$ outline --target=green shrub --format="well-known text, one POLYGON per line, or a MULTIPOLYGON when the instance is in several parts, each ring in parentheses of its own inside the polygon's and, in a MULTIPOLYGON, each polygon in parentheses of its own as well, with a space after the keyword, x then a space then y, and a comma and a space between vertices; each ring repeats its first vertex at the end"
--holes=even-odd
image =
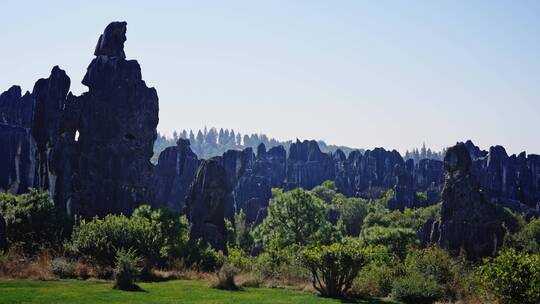
POLYGON ((453 278, 453 268, 452 261, 448 253, 444 250, 438 247, 427 247, 429 248, 410 250, 406 258, 405 263, 406 271, 410 273, 416 272, 421 274, 425 277, 443 285, 449 283, 453 278))
POLYGON ((353 282, 352 292, 357 295, 380 296, 387 296, 391 291, 393 281, 403 272, 403 266, 395 255, 391 254, 386 247, 378 245, 380 246, 371 246, 363 249, 365 255, 368 261, 368 264, 360 270, 358 277, 353 282))
POLYGON ((338 226, 341 226, 343 231, 345 235, 352 236, 358 236, 364 220, 368 213, 368 205, 367 201, 359 198, 348 198, 341 194, 336 194, 332 202, 332 208, 338 211, 339 215, 338 226))
POLYGON ((366 257, 357 244, 350 242, 336 243, 329 245, 320 245, 313 248, 307 248, 302 251, 302 262, 310 271, 312 275, 312 283, 314 288, 324 296, 333 297, 342 297, 350 289, 355 278, 360 270, 367 262, 366 257))
POLYGON ((408 273, 406 276, 396 279, 392 288, 392 296, 407 304, 432 304, 443 296, 443 287, 433 280, 424 276, 419 273, 408 273))
POLYGON ((520 251, 524 251, 530 253, 540 253, 540 218, 534 218, 530 220, 527 224, 523 218, 517 217, 517 221, 522 222, 513 226, 519 226, 520 230, 519 230, 514 233, 508 233, 505 237, 505 248, 514 248, 520 251))
POLYGON ((229 247, 228 250, 227 263, 232 265, 237 269, 240 271, 247 272, 251 271, 252 267, 252 263, 251 258, 246 252, 241 249, 237 247, 229 247))
POLYGON ((514 249, 509 249, 500 252, 498 256, 494 258, 486 258, 479 269, 479 279, 486 292, 493 294, 501 303, 516 304, 520 303, 525 304, 535 304, 540 298, 540 254, 529 254, 515 251, 514 249))
POLYGON ((66 246, 70 253, 100 266, 113 266, 114 264, 117 250, 127 250, 131 248, 137 251, 140 255, 144 257, 147 265, 149 266, 157 264, 163 257, 161 250, 165 243, 159 223, 143 217, 136 216, 129 218, 123 215, 108 215, 102 219, 96 217, 90 221, 81 220, 81 223, 74 229, 71 240, 66 246))
POLYGON ((76 272, 74 264, 64 258, 55 258, 50 262, 49 269, 52 274, 60 278, 75 278, 76 276, 76 272))
POLYGON ((120 248, 116 253, 116 258, 114 272, 114 288, 122 290, 139 290, 138 286, 134 283, 136 279, 141 273, 142 269, 141 265, 142 261, 141 257, 137 256, 136 251, 131 249, 125 250, 120 248))
POLYGON ((237 274, 238 273, 236 269, 232 264, 226 263, 220 268, 220 269, 217 274, 218 280, 215 286, 215 287, 219 289, 232 290, 237 290, 239 289, 235 282, 235 278, 237 274))
POLYGON ((225 220, 227 232, 227 240, 229 247, 233 247, 240 248, 245 251, 249 252, 253 249, 254 241, 252 233, 252 224, 246 222, 246 216, 242 208, 240 212, 234 215, 234 221, 225 220))
POLYGON ((277 235, 279 238, 279 243, 280 247, 286 247, 293 244, 303 245, 314 244, 318 242, 327 243, 332 241, 336 236, 337 231, 327 219, 326 207, 323 201, 308 191, 299 188, 288 192, 275 191, 268 208, 268 214, 260 225, 257 226, 254 232, 258 244, 267 247, 269 243, 274 241, 277 235))
POLYGON ((146 270, 153 266, 165 267, 180 262, 188 266, 197 268, 206 271, 214 271, 222 265, 222 257, 207 245, 197 240, 190 240, 188 233, 188 223, 186 218, 165 209, 152 210, 149 206, 143 205, 135 210, 131 218, 123 215, 109 215, 104 218, 95 218, 90 221, 83 220, 74 230, 71 239, 67 242, 66 247, 71 254, 103 267, 110 267, 114 265, 116 251, 120 249, 126 250, 131 248, 137 251, 140 256, 144 258, 144 265, 146 270))
POLYGON ((281 249, 278 245, 274 246, 271 246, 263 253, 256 257, 254 264, 253 269, 258 280, 271 280, 278 281, 286 285, 290 283, 303 282, 310 279, 309 271, 300 263, 300 254, 301 248, 297 245, 292 245, 281 249))
POLYGON ((361 241, 366 245, 381 245, 386 247, 389 251, 394 253, 401 258, 405 258, 408 247, 412 246, 417 244, 417 238, 414 230, 406 228, 394 228, 378 226, 374 226, 362 230, 360 237, 361 241))
POLYGON ((427 220, 432 218, 437 219, 440 217, 441 204, 437 204, 429 207, 410 209, 412 208, 407 208, 402 211, 396 210, 391 212, 387 209, 383 209, 375 210, 375 212, 371 212, 365 217, 363 228, 378 226, 398 228, 408 228, 417 231, 427 220))
POLYGON ((15 245, 26 253, 31 255, 46 248, 51 248, 55 249, 61 246, 64 239, 68 237, 71 232, 72 224, 66 214, 56 209, 48 193, 31 189, 29 193, 16 196, 10 194, 0 193, 0 213, 3 214, 6 224, 6 233, 9 246, 15 245))
POLYGON ((387 265, 382 265, 374 263, 370 263, 360 271, 358 277, 354 280, 352 288, 351 288, 354 294, 364 296, 370 296, 385 297, 392 291, 392 285, 396 278, 396 270, 387 265))

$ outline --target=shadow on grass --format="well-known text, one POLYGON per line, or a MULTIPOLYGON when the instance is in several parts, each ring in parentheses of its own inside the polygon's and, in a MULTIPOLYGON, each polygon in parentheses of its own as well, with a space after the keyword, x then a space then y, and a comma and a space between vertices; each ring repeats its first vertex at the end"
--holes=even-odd
POLYGON ((132 284, 134 285, 124 287, 122 288, 116 287, 118 286, 113 286, 113 289, 121 291, 132 292, 141 292, 145 293, 149 292, 143 289, 139 286, 136 284, 132 284))
POLYGON ((394 301, 389 299, 371 298, 363 298, 360 297, 356 298, 347 298, 339 300, 343 303, 347 303, 366 304, 401 304, 401 302, 394 301))

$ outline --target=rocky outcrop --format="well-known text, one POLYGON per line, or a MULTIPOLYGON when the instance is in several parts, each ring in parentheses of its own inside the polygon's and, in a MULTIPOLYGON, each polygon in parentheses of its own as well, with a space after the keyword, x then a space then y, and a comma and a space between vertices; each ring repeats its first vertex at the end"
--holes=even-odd
POLYGON ((260 144, 257 150, 257 156, 256 161, 253 166, 253 175, 265 177, 270 187, 275 188, 283 188, 286 177, 287 161, 287 157, 285 149, 281 146, 272 147, 268 152, 264 144, 260 144))
POLYGON ((23 97, 20 86, 13 86, 9 89, 0 95, 0 124, 19 127, 27 129, 31 129, 34 107, 34 103, 33 96, 28 92, 26 92, 23 97))
POLYGON ((223 165, 221 157, 215 157, 208 160, 203 160, 197 171, 196 175, 186 201, 186 212, 191 223, 190 236, 193 239, 201 239, 211 245, 214 249, 226 252, 226 243, 225 212, 226 206, 231 205, 232 197, 232 190, 227 177, 227 174, 223 165))
POLYGON ((339 177, 336 180, 336 188, 342 193, 349 196, 366 197, 370 198, 375 197, 379 197, 388 189, 392 188, 396 182, 396 177, 393 170, 397 166, 404 166, 404 160, 396 150, 390 151, 381 148, 377 148, 373 150, 368 150, 363 154, 358 151, 351 152, 343 165, 338 166, 342 171, 334 174, 339 177))
POLYGON ((305 141, 301 142, 298 139, 296 143, 291 144, 289 154, 287 161, 287 172, 286 189, 293 189, 299 187, 307 189, 310 189, 320 184, 326 180, 334 180, 334 164, 329 154, 321 152, 316 141, 305 141))
POLYGON ((80 104, 79 122, 77 126, 78 136, 78 163, 73 194, 70 208, 76 213, 84 216, 103 215, 110 213, 130 213, 138 204, 146 201, 149 197, 149 185, 152 173, 152 165, 150 161, 153 151, 153 144, 157 136, 156 128, 158 121, 158 98, 155 88, 148 88, 142 79, 140 65, 134 60, 125 60, 123 45, 125 38, 126 22, 112 22, 105 30, 98 42, 95 53, 97 57, 92 61, 82 82, 90 89, 74 102, 80 104))
POLYGON ((0 96, 0 189, 14 193, 23 193, 31 186, 50 191, 58 208, 87 217, 112 213, 130 213, 137 204, 148 201, 152 169, 151 160, 158 119, 158 99, 155 89, 147 87, 142 79, 139 64, 133 60, 126 60, 123 48, 126 30, 126 22, 112 22, 99 39, 95 52, 97 57, 91 63, 83 80, 89 91, 78 97, 69 94, 70 79, 62 69, 54 67, 49 78, 37 81, 32 93, 21 96, 20 87, 14 87, 0 96))
POLYGON ((190 144, 189 140, 179 139, 176 146, 167 148, 160 154, 158 162, 154 169, 153 180, 152 184, 153 198, 151 201, 154 208, 158 208, 165 207, 177 212, 182 212, 185 206, 185 200, 196 172, 199 165, 199 161, 197 157, 190 148, 190 144))
POLYGON ((124 44, 126 40, 127 22, 111 22, 105 29, 103 34, 99 38, 95 49, 94 56, 100 56, 115 57, 125 59, 126 57, 124 51, 124 44))
POLYGON ((26 192, 30 187, 34 187, 35 169, 36 164, 34 158, 36 151, 36 145, 32 138, 31 128, 34 104, 34 98, 29 92, 21 96, 21 87, 14 86, 0 95, 0 191, 6 191, 17 194, 26 192))
POLYGON ((71 160, 65 151, 69 150, 66 141, 73 141, 73 138, 61 138, 64 136, 62 123, 64 116, 64 111, 67 101, 67 96, 70 85, 70 79, 63 70, 56 66, 52 69, 49 78, 37 80, 32 93, 35 101, 35 105, 32 124, 32 136, 36 144, 37 151, 35 155, 36 171, 34 183, 34 187, 50 191, 55 201, 64 208, 65 196, 69 197, 71 181, 71 174, 65 175, 65 168, 64 164, 71 160))
POLYGON ((394 191, 394 195, 388 203, 389 210, 403 210, 406 208, 420 207, 417 203, 416 194, 412 176, 410 173, 415 163, 410 158, 404 166, 396 165, 394 169, 394 175, 396 179, 395 185, 393 189, 394 191))
POLYGON ((540 199, 540 156, 532 154, 527 156, 525 152, 518 155, 508 155, 502 146, 494 146, 489 149, 488 154, 484 157, 477 159, 473 162, 473 173, 479 180, 481 187, 491 200, 495 202, 505 200, 512 200, 526 205, 530 208, 535 208, 540 199))
POLYGON ((445 168, 447 172, 442 197, 443 201, 442 206, 440 223, 432 220, 426 223, 419 233, 424 246, 431 243, 436 243, 457 255, 463 249, 470 260, 478 260, 484 257, 494 255, 502 243, 504 235, 503 227, 496 206, 492 204, 485 198, 480 190, 480 186, 475 176, 471 174, 471 167, 472 163, 470 155, 466 147, 462 142, 448 149, 444 161, 445 168))

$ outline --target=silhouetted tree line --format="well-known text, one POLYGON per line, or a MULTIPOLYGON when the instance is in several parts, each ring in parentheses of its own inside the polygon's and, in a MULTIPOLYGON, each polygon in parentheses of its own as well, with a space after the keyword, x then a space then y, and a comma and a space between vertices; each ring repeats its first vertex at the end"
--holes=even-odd
MULTIPOLYGON (((158 137, 154 145, 154 156, 152 160, 155 163, 161 152, 167 147, 175 145, 179 138, 189 139, 192 151, 200 158, 208 158, 221 155, 228 150, 235 149, 243 149, 251 146, 256 152, 256 148, 263 142, 267 149, 272 147, 282 145, 288 152, 290 144, 294 141, 280 141, 274 138, 270 138, 265 134, 242 134, 233 130, 220 128, 219 131, 214 127, 209 129, 205 126, 203 130, 198 130, 195 132, 191 130, 174 131, 172 137, 168 137, 158 133, 158 137)), ((338 148, 347 154, 355 149, 343 146, 329 145, 322 141, 317 141, 322 152, 335 152, 338 148)))
POLYGON ((405 160, 412 159, 413 159, 416 164, 418 162, 422 159, 431 159, 440 160, 442 161, 446 152, 446 148, 439 152, 431 150, 430 148, 426 148, 426 146, 424 142, 422 146, 420 149, 416 148, 415 148, 411 151, 407 150, 405 153, 404 158, 405 160))

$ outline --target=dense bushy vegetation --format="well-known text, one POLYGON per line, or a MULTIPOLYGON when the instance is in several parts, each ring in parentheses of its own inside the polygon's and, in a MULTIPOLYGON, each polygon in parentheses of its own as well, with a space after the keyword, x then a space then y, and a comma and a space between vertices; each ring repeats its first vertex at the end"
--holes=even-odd
MULTIPOLYGON (((159 155, 165 148, 176 145, 179 138, 189 139, 192 151, 200 158, 207 159, 216 156, 220 156, 228 150, 235 149, 242 149, 250 147, 255 151, 262 142, 267 149, 281 145, 288 151, 292 141, 279 141, 264 134, 247 134, 243 135, 239 132, 221 128, 219 131, 215 128, 206 128, 194 132, 193 130, 183 130, 179 132, 174 131, 172 137, 167 137, 163 135, 159 134, 154 146, 154 155, 151 161, 157 162, 159 155)), ((317 141, 322 152, 335 152, 338 148, 347 154, 355 149, 343 146, 328 145, 323 141, 317 141)))
POLYGON ((188 224, 185 218, 171 211, 163 209, 153 210, 147 205, 143 205, 134 211, 133 215, 129 217, 122 215, 109 215, 104 218, 95 218, 90 221, 82 220, 79 225, 75 227, 71 239, 66 242, 67 251, 73 255, 103 267, 113 267, 117 250, 135 250, 144 260, 144 264, 147 269, 156 266, 164 267, 180 260, 189 265, 196 265, 205 270, 212 270, 219 266, 220 260, 219 256, 206 245, 194 240, 190 240, 188 236, 188 224))
POLYGON ((72 224, 66 214, 56 209, 52 200, 48 192, 41 192, 32 189, 29 193, 16 196, 4 193, 0 193, 0 214, 2 214, 6 222, 6 230, 8 245, 20 249, 26 254, 32 255, 46 248, 57 248, 61 246, 63 240, 70 235, 72 224))
MULTIPOLYGON (((393 297, 405 303, 431 303, 438 301, 466 300, 470 302, 535 303, 540 295, 540 219, 529 218, 504 210, 506 234, 502 250, 496 257, 475 263, 469 262, 462 256, 450 256, 447 251, 437 247, 419 248, 416 232, 426 220, 439 217, 440 205, 401 211, 390 211, 387 207, 392 191, 378 199, 350 198, 338 193, 333 182, 326 182, 312 190, 296 189, 289 191, 274 189, 265 219, 260 223, 248 223, 243 209, 226 223, 229 256, 224 257, 199 240, 189 239, 189 223, 185 216, 163 209, 153 210, 147 205, 140 206, 130 215, 109 215, 103 218, 71 221, 61 210, 56 210, 49 196, 45 193, 33 190, 29 193, 18 196, 0 193, 0 210, 6 219, 9 250, 0 259, 0 276, 12 274, 19 265, 46 265, 46 272, 54 277, 68 278, 96 276, 115 279, 116 288, 135 289, 134 281, 150 279, 153 273, 169 273, 176 271, 208 271, 217 273, 216 287, 234 289, 244 286, 311 286, 325 296, 336 297, 393 297)), ((41 271, 20 271, 19 278, 24 273, 38 273, 40 279, 48 276, 41 271)))

